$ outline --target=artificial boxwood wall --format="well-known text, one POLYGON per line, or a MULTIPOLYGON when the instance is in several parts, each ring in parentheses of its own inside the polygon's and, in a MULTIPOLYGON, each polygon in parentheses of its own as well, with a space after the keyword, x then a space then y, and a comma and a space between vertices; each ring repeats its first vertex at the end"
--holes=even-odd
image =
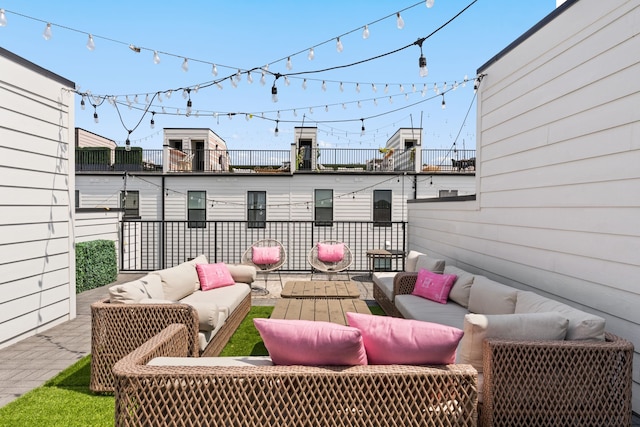
POLYGON ((117 267, 116 250, 114 241, 108 240, 93 240, 95 241, 84 242, 76 244, 76 293, 96 288, 114 282, 117 278, 117 267))

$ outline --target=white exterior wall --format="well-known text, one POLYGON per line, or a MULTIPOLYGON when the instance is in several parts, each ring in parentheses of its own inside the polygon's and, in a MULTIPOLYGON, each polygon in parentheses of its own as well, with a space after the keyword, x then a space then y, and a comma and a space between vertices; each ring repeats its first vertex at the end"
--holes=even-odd
POLYGON ((450 263, 522 289, 531 290, 604 317, 608 330, 633 342, 636 348, 633 373, 633 408, 640 413, 640 286, 637 279, 640 275, 640 79, 640 2, 624 0, 582 0, 572 4, 543 27, 480 71, 487 74, 478 91, 478 136, 477 201, 456 203, 409 203, 409 248, 425 251, 450 263))
POLYGON ((81 128, 75 128, 75 136, 76 140, 75 143, 77 147, 107 147, 113 150, 116 148, 116 143, 112 140, 95 134, 91 132, 85 130, 81 128))
POLYGON ((0 48, 0 349, 76 316, 74 231, 73 226, 74 175, 72 164, 68 160, 74 158, 74 96, 68 90, 74 88, 74 84, 0 48))

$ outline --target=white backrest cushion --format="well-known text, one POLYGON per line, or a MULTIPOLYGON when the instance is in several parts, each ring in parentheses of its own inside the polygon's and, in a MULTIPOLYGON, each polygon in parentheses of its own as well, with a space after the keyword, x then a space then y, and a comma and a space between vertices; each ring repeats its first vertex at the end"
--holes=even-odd
POLYGON ((482 352, 483 340, 487 338, 499 338, 530 341, 537 340, 564 340, 566 335, 569 322, 567 318, 559 313, 543 313, 508 314, 496 315, 470 314, 465 315, 463 328, 464 334, 458 350, 457 363, 471 364, 479 372, 483 372, 482 352))
POLYGON ((513 314, 515 311, 516 297, 518 291, 514 288, 505 285, 489 279, 487 277, 476 275, 471 288, 468 307, 469 312, 480 314, 513 314))
POLYGON ((517 295, 517 300, 515 310, 516 313, 551 312, 558 312, 569 319, 566 340, 585 340, 590 339, 605 340, 605 319, 595 315, 581 311, 566 304, 544 297, 533 292, 521 291, 517 295))
POLYGON ((136 280, 121 284, 114 285, 109 288, 110 300, 111 303, 121 303, 128 304, 140 302, 143 298, 164 299, 164 294, 161 280, 159 275, 153 274, 149 274, 136 280))
POLYGON ((420 255, 425 255, 422 253, 417 251, 411 250, 408 254, 405 261, 405 272, 417 272, 416 265, 417 260, 420 255))
POLYGON ((468 307, 471 288, 474 280, 474 275, 457 267, 449 265, 445 265, 444 274, 452 274, 458 276, 449 294, 449 299, 466 308, 468 307))
POLYGON ((161 277, 164 294, 164 298, 170 300, 177 301, 190 294, 200 287, 198 275, 196 269, 194 260, 170 268, 154 272, 161 277))
POLYGON ((445 266, 445 260, 433 258, 423 254, 419 255, 416 261, 415 271, 418 272, 422 269, 426 269, 432 272, 442 274, 444 270, 445 266))
MULTIPOLYGON (((194 265, 194 267, 198 264, 208 264, 208 262, 207 257, 203 254, 187 262, 194 265)), ((198 281, 196 282, 194 290, 198 290, 202 287, 201 286, 198 276, 198 281)))

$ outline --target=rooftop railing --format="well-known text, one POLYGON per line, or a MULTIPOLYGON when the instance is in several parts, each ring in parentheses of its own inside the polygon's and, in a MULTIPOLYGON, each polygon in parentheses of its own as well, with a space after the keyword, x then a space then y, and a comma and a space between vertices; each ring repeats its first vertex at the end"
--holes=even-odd
POLYGON ((114 150, 104 147, 76 148, 76 172, 111 171, 165 172, 170 173, 200 172, 213 173, 243 173, 346 172, 381 172, 466 173, 475 171, 475 150, 423 149, 417 147, 406 149, 373 149, 315 148, 303 147, 299 149, 283 150, 181 150, 165 147, 165 150, 153 150, 134 147, 129 150, 119 147, 114 150))

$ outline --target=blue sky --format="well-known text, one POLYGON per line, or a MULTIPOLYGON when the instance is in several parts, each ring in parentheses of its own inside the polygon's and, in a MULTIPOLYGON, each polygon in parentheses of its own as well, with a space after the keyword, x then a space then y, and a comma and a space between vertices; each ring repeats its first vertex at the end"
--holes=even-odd
POLYGON ((474 0, 436 0, 431 8, 415 1, 234 1, 133 2, 39 1, 1 0, 8 24, 0 29, 0 46, 75 83, 80 93, 89 91, 97 97, 86 101, 87 109, 80 109, 81 96, 76 96, 76 126, 114 140, 121 146, 129 134, 133 146, 161 149, 163 128, 191 127, 210 128, 227 142, 229 149, 288 149, 293 140, 293 126, 318 126, 320 146, 347 148, 376 148, 382 146, 399 127, 424 127, 424 148, 450 148, 457 137, 457 148, 475 148, 476 127, 473 82, 476 69, 555 9, 555 1, 476 0, 465 12, 424 41, 422 49, 428 64, 429 76, 420 78, 418 67, 420 48, 415 45, 375 60, 365 60, 397 50, 431 34, 474 0), (283 75, 338 67, 342 68, 288 77, 290 84, 267 73, 265 86, 260 84, 261 71, 252 72, 253 83, 247 83, 248 71, 268 65, 271 72, 283 75), (99 123, 94 123, 92 103, 104 95, 117 96, 118 110, 106 101, 97 108, 99 123), (187 100, 182 97, 183 88, 191 88, 192 114, 185 117, 187 100), (235 89, 228 78, 240 68, 242 78, 235 89), (52 38, 46 41, 42 36, 46 22, 52 22, 52 38), (156 96, 145 115, 146 96, 152 97, 160 91, 162 102, 156 96), (94 35, 95 50, 86 49, 88 34, 94 35), (396 14, 399 10, 405 25, 401 31, 397 27, 396 14), (271 88, 275 81, 279 102, 272 102, 271 88), (335 39, 340 35, 344 50, 337 52, 335 39), (366 40, 362 38, 363 27, 368 24, 370 35, 366 40), (187 57, 190 69, 185 73, 180 66, 187 57), (155 111, 155 129, 150 128, 151 111, 155 111), (159 51, 160 63, 153 62, 153 50, 159 51), (139 54, 129 49, 129 43, 142 48, 139 54), (315 58, 308 60, 308 49, 314 46, 315 58), (292 70, 286 68, 287 57, 291 57, 292 70), (126 95, 136 108, 128 109, 126 95), (213 64, 217 66, 218 76, 212 74, 213 64), (471 81, 462 88, 465 75, 471 81), (302 88, 303 79, 307 77, 307 89, 302 88), (356 66, 340 66, 365 61, 356 66), (167 90, 175 90, 168 100, 167 90), (442 110, 443 90, 446 109, 442 110), (275 137, 276 119, 279 132, 275 137))

